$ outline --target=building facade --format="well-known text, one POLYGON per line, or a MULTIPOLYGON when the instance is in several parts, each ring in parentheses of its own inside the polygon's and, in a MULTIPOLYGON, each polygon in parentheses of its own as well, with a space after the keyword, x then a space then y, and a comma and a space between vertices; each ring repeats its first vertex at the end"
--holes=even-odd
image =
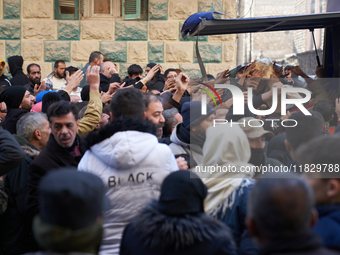
MULTIPOLYGON (((61 59, 67 62, 67 66, 71 65, 81 68, 87 63, 91 52, 97 50, 101 51, 105 57, 117 64, 122 78, 126 75, 127 66, 134 63, 141 65, 143 69, 149 62, 161 63, 163 69, 171 68, 179 68, 186 72, 192 77, 201 75, 195 54, 195 38, 181 39, 180 32, 182 24, 191 14, 201 11, 215 11, 226 13, 228 18, 235 18, 237 10, 237 0, 125 0, 0 0, 0 58, 4 60, 13 55, 22 55, 24 59, 24 72, 27 65, 31 63, 38 63, 42 69, 42 78, 46 77, 53 69, 54 61, 61 59)), ((207 36, 199 38, 199 49, 208 73, 215 75, 222 70, 235 67, 236 50, 236 35, 224 35, 222 36, 207 36)))

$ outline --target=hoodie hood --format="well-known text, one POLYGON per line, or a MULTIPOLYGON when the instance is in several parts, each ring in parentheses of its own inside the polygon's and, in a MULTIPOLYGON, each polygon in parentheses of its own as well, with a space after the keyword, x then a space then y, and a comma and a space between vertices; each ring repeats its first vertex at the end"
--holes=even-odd
POLYGON ((5 61, 1 59, 0 60, 0 64, 2 67, 2 71, 0 71, 0 75, 1 77, 4 72, 5 66, 5 61))
POLYGON ((156 128, 154 124, 147 120, 129 119, 115 120, 96 132, 90 134, 87 138, 87 142, 90 147, 91 152, 99 159, 106 164, 118 169, 124 169, 133 167, 143 161, 155 148, 159 144, 156 135, 156 128), (148 143, 142 142, 144 141, 148 141, 148 143), (144 147, 140 147, 141 143, 144 147))
POLYGON ((13 56, 8 58, 8 63, 12 77, 14 77, 17 72, 20 71, 22 72, 23 60, 22 56, 13 56))

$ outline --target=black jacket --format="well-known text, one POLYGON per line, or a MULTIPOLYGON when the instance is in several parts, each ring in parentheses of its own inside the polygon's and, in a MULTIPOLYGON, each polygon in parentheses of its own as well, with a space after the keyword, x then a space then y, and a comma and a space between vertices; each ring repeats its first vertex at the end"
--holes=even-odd
POLYGON ((3 73, 0 77, 0 87, 3 87, 5 89, 11 86, 11 83, 7 76, 6 77, 3 73))
POLYGON ((7 209, 2 216, 0 220, 0 254, 6 255, 9 254, 22 254, 33 251, 37 251, 39 248, 33 237, 32 230, 32 217, 27 213, 28 209, 28 167, 34 158, 39 154, 39 150, 25 139, 19 136, 14 136, 17 140, 26 154, 25 160, 20 165, 4 176, 5 190, 8 196, 8 205, 7 209))
POLYGON ((222 223, 204 214, 199 214, 191 215, 187 214, 182 217, 173 217, 162 214, 157 208, 157 202, 153 202, 142 210, 138 216, 125 228, 120 248, 120 255, 139 254, 164 254, 188 255, 192 254, 197 255, 202 254, 236 254, 235 247, 230 233, 227 227, 222 223))
POLYGON ((85 152, 81 139, 77 136, 73 145, 71 148, 64 148, 59 145, 54 138, 55 137, 51 134, 47 143, 44 149, 40 153, 31 163, 28 168, 28 174, 29 196, 29 212, 33 215, 39 212, 38 201, 38 186, 41 179, 45 174, 51 171, 62 167, 66 167, 70 166, 77 167, 80 161, 82 156, 85 152), (71 151, 77 146, 81 154, 80 156, 72 156, 71 151))
POLYGON ((29 111, 21 109, 15 108, 9 110, 5 118, 1 123, 3 128, 8 131, 12 134, 16 134, 16 125, 19 119, 24 115, 29 112, 29 111))
POLYGON ((25 154, 18 143, 11 134, 0 126, 0 176, 2 176, 12 170, 23 162, 25 158, 25 154))
POLYGON ((12 77, 13 77, 10 81, 12 85, 21 85, 23 86, 30 82, 28 78, 23 72, 22 66, 23 64, 23 58, 20 56, 13 56, 8 58, 8 63, 12 77))
POLYGON ((111 78, 110 79, 105 76, 104 74, 100 73, 100 85, 101 89, 103 92, 107 92, 109 88, 110 84, 111 83, 112 83, 116 82, 121 83, 121 82, 120 78, 118 74, 113 74, 111 78))

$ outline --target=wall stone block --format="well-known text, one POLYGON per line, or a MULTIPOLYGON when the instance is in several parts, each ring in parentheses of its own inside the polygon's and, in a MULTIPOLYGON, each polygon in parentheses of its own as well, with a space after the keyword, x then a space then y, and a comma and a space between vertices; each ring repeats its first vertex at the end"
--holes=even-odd
POLYGON ((57 35, 56 30, 56 21, 50 20, 26 20, 22 23, 23 25, 23 38, 26 39, 30 39, 34 40, 41 39, 56 39, 57 35))
POLYGON ((72 41, 71 44, 71 61, 73 61, 78 62, 76 61, 83 62, 88 62, 91 52, 100 50, 99 49, 99 42, 97 41, 72 41))
POLYGON ((82 39, 89 40, 104 40, 109 39, 107 40, 113 39, 113 25, 112 21, 98 21, 86 20, 88 21, 83 21, 81 22, 82 26, 82 39))
POLYGON ((237 48, 235 42, 224 42, 224 61, 226 62, 231 61, 235 61, 236 57, 236 52, 237 48))
POLYGON ((193 46, 192 42, 166 42, 165 48, 166 56, 166 62, 187 63, 192 63, 193 57, 193 46))
POLYGON ((178 30, 178 22, 176 21, 150 21, 149 24, 149 40, 162 41, 175 41, 177 40, 178 30))
POLYGON ((108 41, 104 41, 100 42, 100 51, 103 53, 104 57, 109 59, 113 62, 126 62, 127 60, 127 44, 126 42, 108 41))
POLYGON ((27 19, 32 18, 44 18, 53 19, 54 15, 53 11, 54 9, 54 5, 53 0, 23 0, 23 17, 27 19))
POLYGON ((149 0, 149 19, 152 20, 167 20, 168 16, 168 0, 149 0))
POLYGON ((219 1, 218 0, 219 4, 215 1, 211 0, 199 0, 198 3, 198 12, 211 12, 215 11, 218 12, 223 13, 223 3, 219 1))
POLYGON ((237 18, 237 1, 224 0, 224 5, 223 3, 224 11, 225 12, 221 12, 227 14, 227 17, 233 19, 237 18))
POLYGON ((149 42, 148 45, 148 62, 151 63, 163 63, 164 61, 164 42, 149 42))
POLYGON ((78 21, 58 21, 58 40, 79 40, 80 38, 80 22, 78 21))
POLYGON ((10 40, 6 41, 6 59, 11 56, 16 55, 21 55, 21 41, 19 40, 10 40))
POLYGON ((169 19, 174 20, 185 20, 191 15, 197 12, 197 1, 195 0, 186 1, 182 0, 169 0, 169 19))
MULTIPOLYGON (((206 63, 221 63, 222 61, 222 44, 220 43, 214 43, 206 42, 208 43, 203 42, 198 44, 200 54, 203 62, 206 63)), ((196 55, 196 47, 194 47, 193 58, 194 56, 194 63, 198 63, 196 55)))
POLYGON ((201 77, 202 75, 198 64, 181 64, 180 63, 179 68, 191 78, 201 77))
MULTIPOLYGON (((184 22, 182 21, 180 21, 179 24, 179 40, 182 41, 196 41, 196 36, 190 36, 188 35, 186 39, 183 39, 181 36, 181 30, 184 22)), ((208 36, 199 36, 198 41, 208 41, 208 36)))
POLYGON ((23 41, 22 44, 22 55, 25 61, 43 61, 43 52, 44 46, 42 41, 23 41))
POLYGON ((7 63, 6 54, 6 50, 5 52, 6 48, 6 41, 4 40, 0 40, 0 58, 6 61, 7 63))
POLYGON ((144 41, 148 40, 148 26, 147 21, 116 21, 115 24, 115 39, 120 41, 125 40, 133 40, 144 41))
POLYGON ((145 42, 128 42, 127 51, 127 61, 130 63, 140 63, 147 62, 147 43, 145 42))
POLYGON ((231 69, 230 70, 235 67, 233 63, 233 65, 222 63, 224 64, 207 64, 206 66, 206 70, 207 74, 211 74, 212 75, 216 78, 217 77, 217 73, 221 72, 227 69, 231 69))
POLYGON ((6 19, 16 19, 20 18, 21 8, 21 1, 19 0, 3 0, 3 18, 6 19))
POLYGON ((0 39, 20 39, 21 35, 21 27, 20 20, 1 20, 0 25, 0 39))
POLYGON ((69 41, 46 41, 44 42, 45 46, 45 61, 51 62, 55 62, 55 61, 60 59, 65 61, 69 61, 71 60, 70 51, 71 46, 69 41))

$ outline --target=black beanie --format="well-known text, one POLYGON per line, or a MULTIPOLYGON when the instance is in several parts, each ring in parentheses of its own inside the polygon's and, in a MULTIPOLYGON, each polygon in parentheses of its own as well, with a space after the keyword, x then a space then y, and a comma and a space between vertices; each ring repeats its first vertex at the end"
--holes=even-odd
POLYGON ((172 173, 165 178, 162 185, 160 198, 158 202, 158 207, 161 213, 168 215, 175 216, 180 216, 186 214, 193 214, 204 213, 204 206, 203 202, 207 194, 207 189, 200 178, 196 174, 189 171, 184 170, 180 170, 172 173))
POLYGON ((191 101, 183 104, 181 111, 181 114, 183 118, 183 126, 187 129, 189 129, 194 126, 198 124, 199 124, 206 119, 212 114, 216 114, 216 111, 211 105, 207 104, 207 113, 206 115, 202 115, 201 110, 202 103, 199 101, 191 101))
POLYGON ((62 97, 58 94, 60 93, 50 92, 44 95, 42 99, 42 111, 43 113, 47 113, 48 107, 52 104, 56 102, 62 101, 62 97))
POLYGON ((24 97, 26 92, 26 88, 22 86, 12 86, 10 87, 9 87, 1 93, 0 98, 0 102, 5 102, 8 110, 11 109, 15 108, 19 108, 20 105, 24 97))

